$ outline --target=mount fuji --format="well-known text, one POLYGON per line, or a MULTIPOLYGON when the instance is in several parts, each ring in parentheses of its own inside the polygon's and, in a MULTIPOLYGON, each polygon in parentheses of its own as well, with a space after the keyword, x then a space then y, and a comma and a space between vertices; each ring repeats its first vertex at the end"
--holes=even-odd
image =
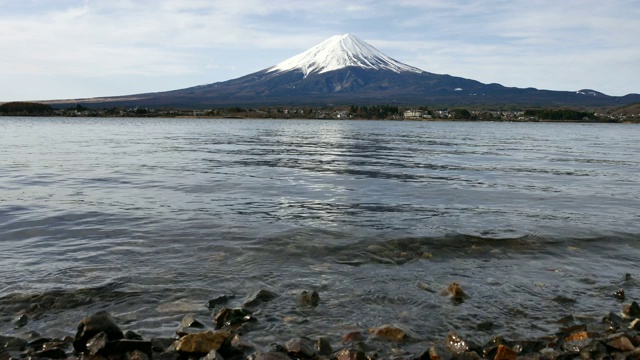
POLYGON ((624 105, 640 101, 640 95, 632 94, 621 97, 609 96, 593 90, 557 91, 505 87, 499 84, 486 84, 473 80, 453 76, 430 73, 391 58, 356 36, 346 34, 334 36, 314 47, 276 65, 236 79, 171 91, 124 96, 48 102, 52 104, 77 103, 93 106, 114 106, 210 108, 223 106, 298 105, 348 105, 352 104, 441 105, 455 106, 464 105, 584 106, 601 106, 624 105))

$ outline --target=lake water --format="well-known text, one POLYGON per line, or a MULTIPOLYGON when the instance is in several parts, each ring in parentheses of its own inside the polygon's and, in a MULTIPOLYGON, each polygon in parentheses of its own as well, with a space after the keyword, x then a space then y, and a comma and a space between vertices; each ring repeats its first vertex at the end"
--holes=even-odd
MULTIPOLYGON (((80 317, 103 308, 112 312, 122 327, 150 336, 171 336, 183 315, 192 312, 207 322, 211 312, 205 303, 219 294, 236 294, 229 306, 240 306, 246 296, 263 288, 281 295, 261 308, 248 338, 262 346, 298 335, 328 335, 335 344, 345 333, 390 323, 409 329, 415 340, 401 346, 411 352, 443 340, 450 329, 481 343, 496 334, 518 339, 555 333, 558 319, 568 314, 598 318, 610 311, 619 312, 622 304, 611 295, 623 287, 629 299, 640 300, 640 126, 617 124, 573 124, 285 120, 0 118, 0 335, 35 330, 50 336, 73 335, 80 317), (439 291, 456 280, 470 296, 464 303, 454 303, 439 291), (301 306, 295 299, 300 290, 317 290, 322 300, 316 308, 301 306), (25 327, 14 330, 13 318, 26 312, 31 320, 25 327), (490 320, 493 329, 478 332, 476 325, 490 320)), ((392 352, 390 344, 372 342, 392 352)))

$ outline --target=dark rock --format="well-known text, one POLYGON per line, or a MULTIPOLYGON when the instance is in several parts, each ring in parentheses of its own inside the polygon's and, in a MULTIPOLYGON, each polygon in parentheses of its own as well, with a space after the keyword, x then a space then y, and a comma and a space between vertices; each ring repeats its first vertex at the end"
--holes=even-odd
POLYGON ((446 339, 445 346, 452 354, 459 355, 469 351, 469 345, 454 332, 449 332, 446 339))
POLYGON ((414 360, 447 360, 451 359, 451 355, 447 352, 441 350, 440 348, 436 347, 431 347, 425 351, 421 354, 413 359, 414 360))
POLYGON ((135 350, 131 352, 127 352, 124 357, 125 360, 149 360, 150 358, 147 354, 138 350, 135 350))
POLYGON ((29 321, 29 317, 25 314, 21 314, 12 321, 13 325, 14 323, 15 328, 20 328, 25 326, 29 321))
POLYGON ((319 337, 315 343, 315 350, 321 355, 327 356, 334 352, 333 351, 332 347, 328 338, 324 337, 319 337))
POLYGON ((335 359, 336 360, 367 360, 367 356, 366 355, 363 351, 354 349, 344 349, 333 355, 335 359))
POLYGON ((258 307, 264 303, 268 302, 278 297, 277 293, 262 289, 247 298, 243 305, 246 308, 252 309, 258 307))
POLYGON ((246 309, 236 308, 230 308, 224 307, 217 313, 214 319, 216 329, 240 324, 245 322, 255 320, 251 317, 252 312, 246 309))
POLYGON ((405 340, 409 337, 406 332, 402 329, 396 326, 392 325, 382 325, 382 326, 369 329, 369 333, 373 334, 377 337, 381 339, 393 341, 398 342, 405 340))
POLYGON ((174 344, 175 339, 169 338, 153 338, 152 340, 151 338, 152 351, 155 352, 165 352, 170 347, 174 344))
POLYGON ((306 290, 297 295, 297 299, 300 304, 306 306, 310 306, 315 307, 319 305, 320 298, 318 292, 316 291, 306 291, 306 290))
POLYGON ((342 341, 343 344, 346 344, 357 341, 361 341, 364 337, 362 333, 358 331, 354 331, 348 333, 343 336, 342 341))
POLYGON ((215 350, 213 350, 209 352, 205 357, 201 358, 201 360, 224 360, 224 358, 215 350))
POLYGON ((625 293, 624 289, 620 289, 615 292, 614 293, 614 297, 619 300, 624 301, 625 299, 625 293))
POLYGON ((278 343, 271 343, 270 346, 271 352, 277 352, 286 353, 286 350, 284 346, 278 343))
POLYGON ((143 353, 150 358, 152 357, 152 345, 151 341, 135 340, 121 339, 119 340, 111 341, 106 345, 105 351, 107 354, 120 355, 128 353, 139 352, 143 353))
POLYGON ((563 296, 560 295, 553 298, 552 301, 564 305, 572 305, 578 302, 574 299, 563 296))
POLYGON ((623 334, 614 334, 607 337, 605 343, 607 346, 617 350, 624 351, 631 351, 635 349, 635 346, 631 342, 627 336, 623 334))
POLYGON ((627 317, 630 317, 635 318, 640 317, 640 306, 637 302, 633 301, 631 304, 627 305, 626 304, 623 308, 622 314, 627 317))
POLYGON ((589 347, 595 341, 592 339, 587 337, 585 338, 577 338, 576 340, 566 341, 562 346, 563 350, 568 353, 576 354, 580 352, 585 348, 589 347))
POLYGON ((466 298, 467 300, 468 296, 457 282, 453 282, 448 286, 447 291, 451 297, 452 300, 456 302, 463 302, 466 298))
POLYGON ((231 353, 230 350, 235 350, 234 352, 238 354, 247 354, 252 353, 259 349, 259 346, 255 344, 247 339, 235 333, 231 339, 230 344, 230 348, 225 352, 224 357, 228 357, 231 353))
POLYGON ((480 323, 479 322, 476 326, 476 329, 480 331, 489 331, 493 329, 494 325, 492 321, 485 321, 480 323))
POLYGON ((40 337, 32 340, 27 343, 26 347, 32 349, 42 349, 42 346, 47 343, 52 341, 54 339, 44 337, 40 337))
POLYGON ((193 314, 188 314, 183 317, 177 331, 176 329, 176 334, 180 337, 190 334, 201 332, 206 328, 205 324, 196 319, 193 314))
POLYGON ((251 357, 254 360, 292 360, 289 356, 284 353, 280 352, 268 352, 264 353, 258 353, 251 357))
POLYGON ((86 342, 86 347, 92 355, 95 355, 105 348, 109 340, 107 334, 102 331, 90 339, 86 342))
POLYGON ((217 307, 215 306, 227 304, 230 299, 234 297, 233 296, 225 295, 221 295, 212 299, 207 302, 207 307, 211 309, 217 307))
POLYGON ((140 335, 134 332, 134 331, 129 330, 125 332, 124 337, 125 339, 132 340, 143 340, 143 337, 140 335))
POLYGON ((31 353, 32 357, 39 358, 59 359, 63 359, 67 358, 67 354, 66 353, 63 349, 57 348, 50 348, 52 349, 42 350, 37 352, 31 353))
POLYGON ((180 352, 189 353, 204 354, 208 353, 212 350, 218 350, 226 339, 230 337, 229 333, 225 331, 208 331, 200 333, 190 334, 185 336, 176 341, 175 346, 176 351, 180 352))
POLYGON ((185 356, 182 354, 172 351, 168 351, 170 352, 156 353, 154 354, 153 359, 154 360, 184 360, 185 356))
POLYGON ((79 323, 77 332, 73 344, 75 350, 79 352, 83 352, 87 350, 87 341, 96 335, 101 332, 105 333, 109 341, 118 340, 124 338, 124 334, 116 324, 111 315, 105 311, 100 311, 88 317, 83 318, 79 323))
POLYGON ((602 322, 606 324, 610 324, 615 326, 616 327, 620 327, 624 322, 624 320, 618 315, 612 312, 611 311, 608 315, 603 318, 602 322))
POLYGON ((12 337, 4 336, 0 335, 0 348, 3 351, 20 351, 24 350, 27 344, 27 340, 21 339, 16 337, 12 337))
POLYGON ((632 278, 631 274, 627 273, 626 273, 623 278, 623 281, 630 281, 632 278))
POLYGON ((295 358, 304 358, 308 359, 313 358, 317 355, 313 342, 307 338, 301 337, 299 338, 295 338, 290 340, 285 343, 285 349, 289 355, 295 358))
POLYGON ((511 348, 519 354, 535 353, 546 347, 546 343, 544 341, 534 340, 526 340, 522 341, 511 341, 511 348))

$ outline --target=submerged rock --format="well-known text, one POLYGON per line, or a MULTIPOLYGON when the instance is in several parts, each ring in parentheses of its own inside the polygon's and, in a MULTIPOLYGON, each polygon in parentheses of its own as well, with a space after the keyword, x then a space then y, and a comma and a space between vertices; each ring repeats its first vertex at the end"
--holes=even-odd
POLYGON ((462 288, 457 282, 452 282, 447 288, 445 292, 443 293, 448 294, 449 294, 452 300, 459 302, 463 301, 469 297, 462 288))
POLYGON ((625 299, 625 293, 624 289, 620 289, 615 292, 614 293, 614 297, 618 299, 619 300, 624 301, 625 299))
POLYGON ((302 305, 306 306, 310 306, 314 307, 318 306, 320 299, 319 294, 315 291, 307 291, 305 290, 300 293, 297 297, 298 302, 302 305))
POLYGON ((21 314, 12 321, 13 325, 14 323, 15 328, 20 328, 26 326, 29 321, 29 317, 25 314, 21 314))
POLYGON ((381 325, 383 326, 370 328, 369 332, 373 334, 379 338, 396 342, 399 342, 408 338, 407 333, 402 329, 396 326, 392 325, 381 325))
POLYGON ((253 320, 252 315, 251 317, 252 312, 246 309, 240 308, 230 308, 224 307, 217 313, 214 319, 216 329, 218 329, 239 324, 253 320))
POLYGON ((243 305, 246 308, 252 309, 258 307, 264 303, 271 301, 279 296, 277 294, 268 290, 262 289, 247 298, 243 305))
POLYGON ((207 307, 211 309, 218 305, 223 305, 227 303, 230 299, 234 297, 233 295, 221 295, 212 299, 207 302, 207 307))
POLYGON ((454 332, 449 332, 445 343, 445 347, 452 353, 456 355, 459 355, 468 351, 469 351, 469 347, 468 343, 461 338, 454 332))

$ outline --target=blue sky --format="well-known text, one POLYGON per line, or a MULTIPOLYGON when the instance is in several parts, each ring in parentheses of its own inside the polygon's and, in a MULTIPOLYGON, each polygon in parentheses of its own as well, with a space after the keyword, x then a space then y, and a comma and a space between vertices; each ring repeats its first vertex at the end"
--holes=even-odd
POLYGON ((640 0, 503 0, 487 1, 463 0, 324 0, 320 1, 284 0, 271 1, 241 0, 0 0, 0 101, 59 99, 131 94, 176 89, 231 79, 272 66, 321 42, 332 35, 352 33, 397 60, 433 73, 448 74, 506 86, 561 90, 594 89, 612 95, 640 92, 640 0))

